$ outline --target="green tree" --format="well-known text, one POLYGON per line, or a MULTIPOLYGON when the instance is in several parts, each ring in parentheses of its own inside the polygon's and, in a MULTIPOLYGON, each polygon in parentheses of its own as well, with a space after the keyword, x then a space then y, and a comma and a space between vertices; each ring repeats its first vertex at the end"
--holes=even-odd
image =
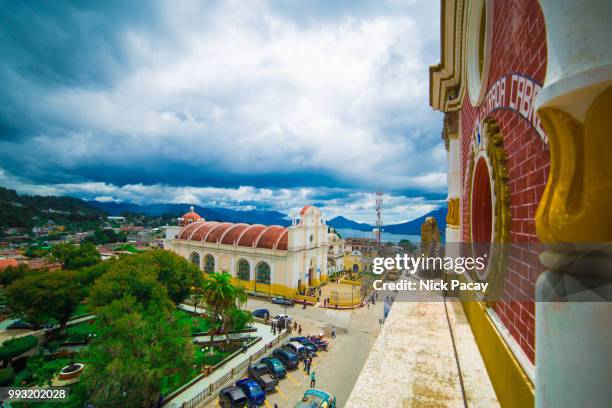
MULTIPOLYGON (((233 308, 246 302, 246 294, 242 287, 231 284, 231 275, 225 272, 220 273, 214 272, 207 276, 202 286, 203 298, 213 318, 220 322, 226 337, 226 342, 229 343, 229 333, 228 333, 232 318, 231 315, 233 308)), ((211 341, 212 339, 212 331, 211 333, 211 341)))
POLYGON ((96 307, 101 307, 128 296, 132 297, 147 308, 152 303, 158 308, 166 310, 172 309, 172 303, 168 296, 166 288, 157 280, 157 270, 154 265, 146 262, 139 256, 127 256, 110 263, 107 271, 95 280, 95 282, 89 290, 89 298, 92 305, 96 307))
POLYGON ((180 303, 188 297, 193 287, 201 286, 202 282, 202 274, 198 267, 194 265, 182 257, 172 252, 163 250, 152 250, 135 256, 156 267, 158 281, 162 283, 166 289, 171 300, 176 304, 180 303))
POLYGON ((233 329, 238 331, 242 330, 247 327, 248 324, 254 321, 252 314, 250 312, 243 310, 238 307, 234 307, 230 309, 229 317, 230 324, 233 329))
POLYGON ((23 278, 28 271, 28 267, 22 264, 16 267, 10 266, 6 267, 0 274, 0 284, 4 286, 10 285, 13 282, 19 279, 23 278))
POLYGON ((143 407, 152 406, 157 402, 164 387, 168 391, 177 387, 184 383, 191 377, 194 354, 192 343, 189 338, 190 328, 189 322, 177 320, 172 313, 158 309, 153 304, 146 308, 134 298, 128 296, 98 309, 97 335, 87 351, 88 369, 85 373, 82 382, 88 391, 88 398, 95 407, 143 407))
POLYGON ((78 246, 66 243, 59 244, 54 246, 51 251, 53 258, 62 263, 64 269, 76 270, 85 267, 94 265, 100 262, 101 260, 100 254, 94 244, 90 242, 83 242, 78 246))
POLYGON ((112 229, 96 229, 93 234, 87 237, 85 241, 93 243, 97 245, 105 244, 109 243, 126 242, 127 240, 127 232, 116 232, 112 229))
POLYGON ((168 251, 154 250, 138 254, 122 256, 118 259, 108 261, 103 263, 104 267, 82 270, 87 275, 83 278, 88 280, 95 279, 95 283, 90 290, 91 299, 96 306, 107 304, 126 295, 134 296, 139 302, 147 304, 153 299, 160 301, 168 298, 177 305, 191 294, 192 287, 201 286, 201 272, 193 265, 181 257, 168 251))
POLYGON ((399 241, 398 246, 402 247, 403 248, 405 252, 412 253, 416 251, 417 249, 416 245, 410 241, 408 240, 403 239, 399 241))
POLYGON ((40 324, 48 322, 52 319, 58 320, 60 327, 60 333, 63 333, 68 321, 83 297, 83 292, 76 273, 72 271, 55 271, 53 272, 44 272, 26 275, 22 278, 13 282, 6 290, 7 299, 11 310, 23 317, 28 321, 35 324, 40 324))

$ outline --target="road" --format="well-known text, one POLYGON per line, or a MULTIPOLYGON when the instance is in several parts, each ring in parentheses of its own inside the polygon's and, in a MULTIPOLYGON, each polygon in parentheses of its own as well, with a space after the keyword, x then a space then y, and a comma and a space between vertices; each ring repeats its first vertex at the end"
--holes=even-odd
MULTIPOLYGON (((383 310, 382 302, 377 302, 376 305, 371 305, 369 309, 365 307, 352 310, 332 310, 310 306, 304 309, 300 306, 287 307, 287 313, 302 326, 303 334, 314 334, 323 333, 330 345, 328 352, 319 352, 317 357, 313 358, 313 368, 316 378, 316 387, 324 390, 337 397, 338 407, 344 406, 356 381, 379 331, 379 320, 382 316, 383 310), (331 340, 331 332, 333 326, 336 330, 336 338, 331 340)), ((287 378, 280 381, 276 391, 267 395, 266 406, 271 408, 276 403, 279 408, 292 407, 301 397, 311 383, 300 365, 299 369, 289 371, 287 378)), ((268 301, 250 298, 245 308, 249 310, 264 308, 269 309, 272 315, 286 312, 284 307, 272 304, 268 301)), ((215 400, 209 407, 219 406, 215 400)))

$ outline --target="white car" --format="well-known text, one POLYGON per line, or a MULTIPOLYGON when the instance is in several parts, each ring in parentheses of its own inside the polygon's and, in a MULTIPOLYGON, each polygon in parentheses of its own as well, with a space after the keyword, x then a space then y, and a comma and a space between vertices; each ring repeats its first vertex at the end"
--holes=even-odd
POLYGON ((272 322, 276 324, 277 326, 282 327, 283 325, 282 321, 286 321, 290 324, 292 321, 292 317, 284 314, 277 314, 272 320, 272 322))

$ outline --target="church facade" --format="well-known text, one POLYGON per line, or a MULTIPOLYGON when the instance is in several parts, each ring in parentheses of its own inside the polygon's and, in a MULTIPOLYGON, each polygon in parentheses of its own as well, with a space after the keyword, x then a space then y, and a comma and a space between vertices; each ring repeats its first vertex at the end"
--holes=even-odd
POLYGON ((430 106, 444 113, 443 136, 448 156, 448 211, 446 237, 447 256, 465 256, 486 245, 490 254, 486 271, 478 276, 466 274, 464 280, 487 281, 501 290, 483 298, 460 297, 501 406, 577 406, 588 400, 594 406, 609 406, 612 400, 605 379, 610 370, 600 363, 600 355, 612 339, 612 331, 601 332, 593 316, 611 315, 611 302, 590 303, 587 307, 571 299, 602 300, 601 288, 610 282, 609 271, 581 266, 583 260, 610 259, 609 252, 604 255, 597 249, 612 243, 612 186, 609 159, 612 146, 607 120, 612 109, 612 50, 610 46, 612 3, 601 0, 574 1, 568 0, 441 0, 441 62, 430 68, 430 106))
POLYGON ((291 298, 299 294, 305 294, 327 279, 328 235, 328 228, 320 210, 314 206, 305 206, 300 212, 299 219, 295 219, 289 227, 282 226, 206 221, 194 212, 193 208, 179 220, 179 227, 167 227, 164 247, 188 259, 206 273, 217 272, 226 272, 249 292, 265 296, 283 296, 291 298))

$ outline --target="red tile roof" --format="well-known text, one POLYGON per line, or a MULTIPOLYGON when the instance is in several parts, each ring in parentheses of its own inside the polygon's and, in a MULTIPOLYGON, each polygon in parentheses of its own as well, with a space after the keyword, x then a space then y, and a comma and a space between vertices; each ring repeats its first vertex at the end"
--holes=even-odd
POLYGON ((10 266, 14 267, 18 266, 18 261, 12 258, 7 258, 9 259, 0 259, 0 270, 2 270, 10 266))
POLYGON ((182 229, 178 235, 178 239, 184 240, 201 241, 226 245, 232 245, 270 249, 287 250, 287 228, 276 225, 271 226, 242 224, 225 223, 203 221, 199 221, 190 224, 182 229))

